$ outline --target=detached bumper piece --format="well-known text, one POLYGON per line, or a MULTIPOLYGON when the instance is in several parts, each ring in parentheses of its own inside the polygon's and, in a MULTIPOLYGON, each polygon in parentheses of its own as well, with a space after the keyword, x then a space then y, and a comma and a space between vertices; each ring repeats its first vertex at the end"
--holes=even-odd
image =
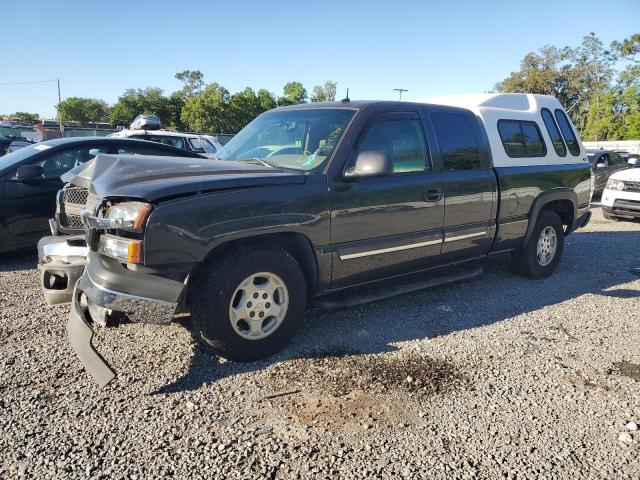
POLYGON ((184 287, 183 283, 128 269, 122 265, 117 260, 105 257, 94 252, 89 252, 86 267, 75 288, 67 329, 70 344, 86 369, 100 386, 108 384, 116 375, 104 358, 96 351, 91 342, 93 336, 92 321, 89 311, 93 305, 107 310, 125 313, 131 321, 168 325, 171 322, 184 287))
POLYGON ((38 268, 40 272, 41 285, 46 301, 50 305, 62 304, 71 302, 74 288, 84 269, 88 252, 88 248, 82 235, 71 236, 53 235, 41 239, 38 243, 38 268))

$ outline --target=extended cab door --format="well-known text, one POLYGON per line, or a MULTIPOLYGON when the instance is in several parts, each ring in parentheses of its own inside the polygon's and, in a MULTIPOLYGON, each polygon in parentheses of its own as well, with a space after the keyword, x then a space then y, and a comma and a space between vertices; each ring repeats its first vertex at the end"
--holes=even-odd
POLYGON ((487 254, 494 239, 497 201, 497 178, 491 166, 488 141, 480 122, 471 112, 460 109, 448 109, 431 107, 429 115, 436 138, 437 148, 436 157, 443 169, 442 178, 445 202, 443 227, 444 237, 441 259, 442 264, 462 259, 467 259, 487 254))
POLYGON ((439 255, 442 243, 442 227, 444 211, 441 177, 434 169, 422 119, 416 110, 374 113, 354 132, 352 128, 349 134, 351 141, 349 148, 337 170, 329 178, 329 192, 331 208, 331 237, 333 266, 332 285, 336 287, 353 284, 403 272, 423 268, 434 263, 439 255), (378 151, 390 155, 394 165, 394 173, 388 176, 361 178, 346 180, 343 175, 344 170, 354 164, 357 154, 365 151, 378 151))

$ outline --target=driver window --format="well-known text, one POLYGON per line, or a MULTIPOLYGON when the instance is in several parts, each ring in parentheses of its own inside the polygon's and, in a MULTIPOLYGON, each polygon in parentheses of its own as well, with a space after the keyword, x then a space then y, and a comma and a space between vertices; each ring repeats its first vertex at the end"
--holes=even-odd
POLYGON ((89 147, 78 149, 72 149, 52 154, 40 162, 43 169, 43 175, 45 179, 50 179, 59 177, 71 169, 94 158, 99 154, 104 153, 108 153, 106 147, 102 146, 96 147, 89 147))
POLYGON ((377 151, 389 154, 394 166, 394 173, 417 172, 430 170, 427 148, 424 132, 421 122, 417 119, 390 119, 377 121, 368 127, 360 142, 357 153, 368 151, 377 151))

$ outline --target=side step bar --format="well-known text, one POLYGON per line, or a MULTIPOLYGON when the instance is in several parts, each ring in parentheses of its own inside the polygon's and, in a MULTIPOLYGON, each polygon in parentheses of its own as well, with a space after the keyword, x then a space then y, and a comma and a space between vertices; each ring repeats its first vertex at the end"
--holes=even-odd
POLYGON ((361 305, 382 300, 391 297, 410 293, 439 286, 448 285, 470 280, 475 279, 483 273, 483 267, 478 265, 463 270, 459 270, 454 273, 444 274, 425 279, 421 279, 381 285, 369 286, 357 291, 353 290, 338 294, 324 296, 316 298, 311 301, 311 306, 324 310, 333 310, 361 305))

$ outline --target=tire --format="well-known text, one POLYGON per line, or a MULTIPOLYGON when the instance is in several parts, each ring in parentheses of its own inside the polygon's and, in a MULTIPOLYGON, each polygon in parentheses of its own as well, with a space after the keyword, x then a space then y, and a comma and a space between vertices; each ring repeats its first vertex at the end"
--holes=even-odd
POLYGON ((192 319, 195 332, 199 339, 221 356, 238 361, 252 361, 269 356, 284 347, 302 324, 307 300, 306 280, 298 263, 286 250, 272 246, 250 246, 239 248, 205 266, 205 270, 193 279, 198 283, 192 287, 192 319), (257 293, 258 299, 252 299, 257 293))
POLYGON ((537 220, 529 242, 520 249, 512 254, 512 261, 514 266, 519 273, 525 276, 535 279, 541 279, 550 276, 555 270, 560 260, 563 251, 564 243, 564 231, 562 222, 558 215, 552 211, 542 211, 537 220), (555 246, 552 256, 544 255, 544 252, 550 252, 551 247, 542 245, 541 259, 538 255, 538 244, 541 239, 543 232, 548 233, 550 228, 555 234, 555 246))

